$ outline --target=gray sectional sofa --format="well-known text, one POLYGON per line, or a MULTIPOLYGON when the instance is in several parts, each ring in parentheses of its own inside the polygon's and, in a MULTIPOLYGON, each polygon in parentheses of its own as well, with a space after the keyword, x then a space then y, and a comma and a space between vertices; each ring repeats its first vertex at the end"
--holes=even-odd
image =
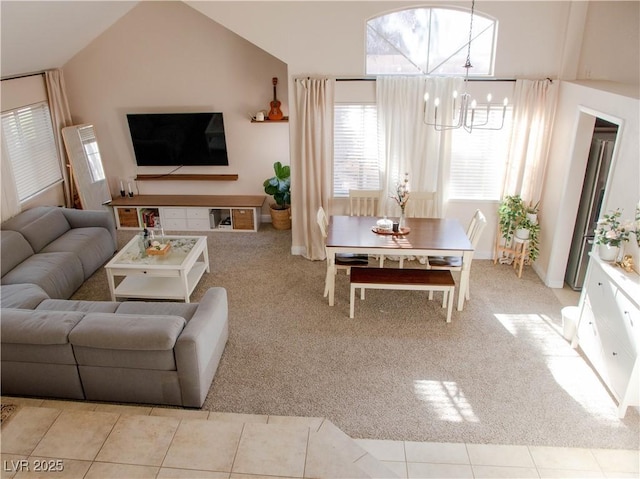
POLYGON ((2 318, 0 322, 2 394, 122 402, 161 404, 200 408, 205 400, 228 338, 228 307, 226 290, 222 288, 209 288, 199 303, 82 301, 51 299, 38 285, 2 285, 2 318))
POLYGON ((47 206, 29 209, 0 224, 1 284, 37 284, 52 298, 67 299, 99 268, 112 257, 117 248, 116 230, 113 216, 107 211, 79 210, 47 206))
POLYGON ((226 289, 210 288, 199 303, 78 301, 68 299, 86 279, 113 256, 117 246, 113 217, 108 212, 76 210, 52 207, 41 207, 25 211, 0 225, 1 241, 2 279, 0 289, 1 382, 2 394, 13 395, 172 405, 199 408, 204 402, 228 338, 228 307, 226 289))

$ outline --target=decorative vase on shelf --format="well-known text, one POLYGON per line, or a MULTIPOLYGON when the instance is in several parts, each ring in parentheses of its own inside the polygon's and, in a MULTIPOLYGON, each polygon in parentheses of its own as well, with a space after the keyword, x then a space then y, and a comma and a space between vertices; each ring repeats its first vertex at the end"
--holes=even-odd
POLYGON ((612 246, 608 244, 599 244, 598 247, 598 254, 600 258, 604 261, 614 261, 617 257, 620 248, 616 246, 612 246))

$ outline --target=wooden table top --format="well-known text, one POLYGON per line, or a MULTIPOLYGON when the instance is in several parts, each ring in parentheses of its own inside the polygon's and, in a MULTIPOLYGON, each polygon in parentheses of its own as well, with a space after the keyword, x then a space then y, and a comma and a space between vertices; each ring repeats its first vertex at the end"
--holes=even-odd
POLYGON ((372 229, 381 217, 359 216, 330 216, 326 246, 340 248, 363 248, 406 249, 456 251, 472 251, 473 247, 458 219, 422 218, 407 218, 404 225, 410 228, 410 232, 405 235, 392 235, 375 233, 372 229))

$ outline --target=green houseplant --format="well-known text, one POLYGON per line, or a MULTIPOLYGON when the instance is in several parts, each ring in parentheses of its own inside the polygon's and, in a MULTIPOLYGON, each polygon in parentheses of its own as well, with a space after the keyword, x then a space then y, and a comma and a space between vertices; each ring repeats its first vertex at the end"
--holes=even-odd
POLYGON ((290 187, 291 182, 290 177, 290 167, 287 165, 282 165, 280 161, 273 164, 275 176, 269 178, 264 181, 263 185, 265 193, 272 196, 275 202, 270 205, 270 212, 274 228, 284 230, 291 229, 290 200, 291 202, 290 187))
POLYGON ((539 205, 526 205, 519 195, 510 195, 504 197, 498 210, 500 234, 505 239, 505 244, 509 244, 513 240, 514 236, 520 239, 529 239, 529 258, 531 262, 535 261, 539 255, 539 239, 540 227, 537 220, 537 216, 539 205))

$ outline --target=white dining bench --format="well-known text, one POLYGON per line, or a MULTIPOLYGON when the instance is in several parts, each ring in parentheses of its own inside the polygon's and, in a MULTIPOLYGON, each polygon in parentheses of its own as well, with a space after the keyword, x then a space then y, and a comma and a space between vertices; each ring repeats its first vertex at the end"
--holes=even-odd
POLYGON ((433 292, 434 291, 443 291, 443 299, 442 308, 447 307, 447 323, 451 322, 452 309, 455 284, 451 271, 442 270, 406 269, 365 267, 359 268, 351 268, 350 283, 350 318, 354 318, 355 289, 361 288, 361 299, 364 299, 366 289, 420 290, 433 292))

